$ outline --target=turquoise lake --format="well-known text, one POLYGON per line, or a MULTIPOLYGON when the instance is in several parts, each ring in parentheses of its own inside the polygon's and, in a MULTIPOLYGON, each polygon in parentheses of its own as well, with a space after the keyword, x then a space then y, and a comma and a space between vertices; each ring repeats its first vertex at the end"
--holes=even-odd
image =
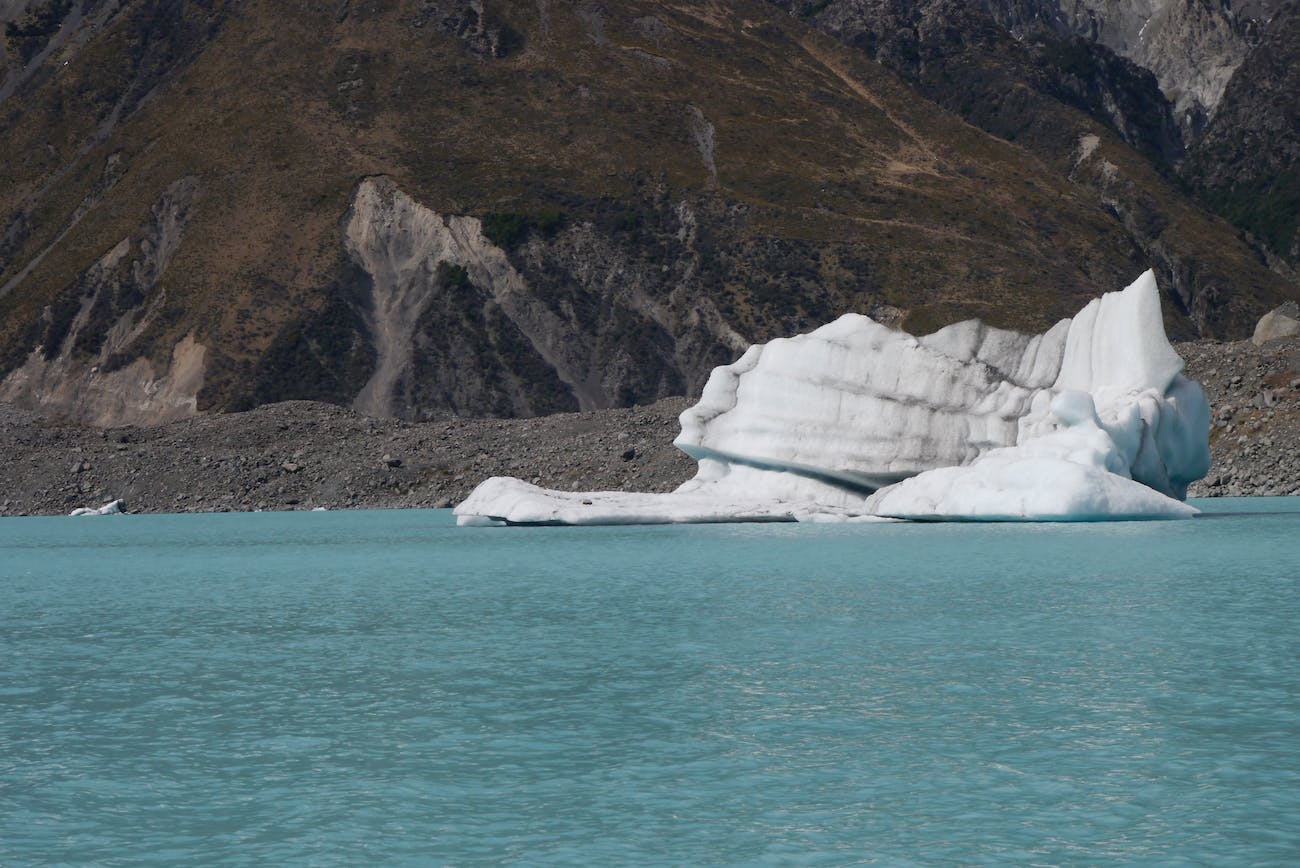
POLYGON ((0 519, 0 864, 693 864, 1294 864, 1300 860, 1300 497, 1196 502, 1208 513, 1195 521, 1049 525, 729 525, 670 527, 455 529, 448 511, 355 512, 0 519))

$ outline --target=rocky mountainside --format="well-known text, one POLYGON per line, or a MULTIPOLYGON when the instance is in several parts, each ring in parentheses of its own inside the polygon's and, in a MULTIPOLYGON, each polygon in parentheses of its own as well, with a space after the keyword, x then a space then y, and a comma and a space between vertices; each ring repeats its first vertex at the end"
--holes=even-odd
POLYGON ((899 73, 922 92, 988 132, 1021 145, 1096 195, 1103 206, 1119 215, 1148 260, 1164 264, 1184 304, 1197 297, 1198 264, 1187 262, 1161 214, 1190 189, 1202 205, 1239 226, 1259 259, 1295 285, 1298 281, 1292 248, 1297 184, 1292 172, 1299 126, 1295 119, 1295 44, 1300 32, 1294 0, 1167 2, 1163 0, 985 0, 976 4, 944 0, 773 0, 776 4, 899 73), (1136 163, 1107 155, 1098 173, 1077 158, 1093 146, 1071 148, 1069 137, 1091 143, 1100 125, 1147 159, 1136 163), (1208 127, 1227 91, 1222 118, 1208 127))
POLYGON ((1177 155, 1171 164, 1204 204, 1246 231, 1265 257, 1279 257, 1288 264, 1279 268, 1286 274, 1300 262, 1295 216, 1300 210, 1300 180, 1296 173, 1296 154, 1300 146, 1300 79, 1300 8, 1294 0, 1197 0, 987 0, 993 16, 1019 38, 1042 39, 1045 30, 1076 37, 1114 52, 1154 75, 1170 107, 1189 158, 1177 155))
MULTIPOLYGON (((926 94, 990 133, 1025 144, 1026 135, 1054 124, 1079 125, 1079 115, 1091 116, 1136 150, 1160 164, 1171 165, 1182 155, 1183 140, 1170 106, 1153 75, 1097 41, 1076 36, 1052 0, 989 0, 975 4, 948 0, 838 0, 810 5, 794 0, 774 0, 779 5, 899 73, 926 94)), ((1039 136, 1029 135, 1031 149, 1039 136)))
POLYGON ((320 400, 406 420, 526 415, 631 405, 697 391, 710 369, 746 346, 857 311, 921 332, 968 316, 1036 331, 1154 265, 1166 296, 1169 331, 1178 336, 1246 337, 1261 313, 1298 294, 1234 229, 1193 203, 1167 170, 1181 148, 1178 127, 1151 74, 1091 42, 1021 40, 986 12, 952 0, 843 0, 795 5, 746 0, 660 2, 385 0, 331 3, 331 11, 264 0, 8 0, 0 90, 0 400, 100 425, 147 424, 295 399, 320 400))
POLYGON ((1288 0, 1262 29, 1260 44, 1253 50, 1229 85, 1209 127, 1192 149, 1184 174, 1207 202, 1251 233, 1292 267, 1300 266, 1300 1, 1288 0))
MULTIPOLYGON (((1273 17, 1282 0, 1250 0, 1246 3, 1216 0, 1036 0, 1042 15, 1060 32, 1074 34, 1109 49, 1155 75, 1189 141, 1196 138, 1214 112, 1230 79, 1258 41, 1262 26, 1273 17)), ((1023 0, 1000 0, 992 5, 1024 5, 1023 0)))

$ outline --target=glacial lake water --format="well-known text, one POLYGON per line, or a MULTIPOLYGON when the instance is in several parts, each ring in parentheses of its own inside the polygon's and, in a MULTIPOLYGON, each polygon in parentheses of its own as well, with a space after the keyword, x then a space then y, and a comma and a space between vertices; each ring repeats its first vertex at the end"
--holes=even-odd
POLYGON ((1293 864, 1300 859, 1300 498, 1199 501, 1207 516, 1184 522, 1048 525, 752 525, 675 527, 456 529, 447 511, 0 519, 0 864, 627 864, 1293 864))

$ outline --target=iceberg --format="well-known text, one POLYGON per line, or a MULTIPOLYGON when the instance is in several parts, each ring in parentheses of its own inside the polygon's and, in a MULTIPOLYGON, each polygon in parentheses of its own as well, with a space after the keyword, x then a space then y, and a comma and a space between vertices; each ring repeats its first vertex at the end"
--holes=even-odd
POLYGON ((735 363, 714 369, 697 404, 681 414, 681 432, 673 443, 698 462, 697 475, 670 494, 551 491, 501 476, 483 482, 456 510, 460 525, 677 523, 731 521, 944 520, 1105 520, 1190 517, 1197 511, 1184 503, 1188 484, 1209 472, 1209 407, 1202 388, 1182 374, 1183 362, 1165 336, 1155 278, 1149 270, 1123 291, 1106 294, 1041 335, 1027 335, 967 320, 918 338, 851 313, 807 334, 750 347, 735 363))
POLYGON ((98 507, 82 507, 75 509, 69 513, 69 517, 90 516, 99 516, 121 514, 125 514, 126 510, 125 500, 117 499, 98 507))

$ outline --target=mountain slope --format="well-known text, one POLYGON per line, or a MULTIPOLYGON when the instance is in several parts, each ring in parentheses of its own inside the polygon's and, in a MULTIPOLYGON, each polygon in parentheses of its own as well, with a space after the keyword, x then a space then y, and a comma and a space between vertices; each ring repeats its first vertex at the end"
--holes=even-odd
POLYGON ((1286 298, 1298 292, 1294 273, 1283 266, 1280 279, 1263 275, 1267 259, 1189 197, 1174 172, 1181 159, 1181 147, 1173 120, 1152 76, 1097 44, 1057 34, 1052 3, 1023 0, 970 4, 953 0, 834 0, 810 5, 783 0, 773 2, 896 71, 926 95, 994 135, 1026 148, 1120 220, 1143 258, 1155 267, 1166 292, 1208 334, 1241 333, 1245 325, 1223 308, 1233 294, 1277 293, 1286 298))
POLYGON ((491 3, 415 0, 339 4, 335 16, 267 0, 86 2, 36 51, 0 112, 0 398, 101 423, 147 422, 292 398, 316 398, 407 418, 527 414, 638 403, 698 389, 710 369, 751 343, 810 327, 851 309, 922 330, 975 314, 997 324, 1036 330, 1161 262, 1173 333, 1241 334, 1289 292, 1224 225, 1201 214, 1109 130, 1094 121, 1031 135, 1057 147, 1024 148, 981 132, 923 97, 878 64, 764 2, 491 3))
POLYGON ((1198 136, 1215 110, 1231 77, 1257 43, 1261 26, 1273 16, 1281 0, 1199 0, 1193 3, 1176 0, 988 0, 988 5, 1014 32, 1022 32, 1027 18, 1047 23, 1059 32, 1075 35, 1103 46, 1154 74, 1174 109, 1174 115, 1189 142, 1198 136))
POLYGON ((1263 30, 1260 43, 1230 82, 1213 121, 1192 151, 1183 174, 1206 200, 1238 225, 1244 227, 1294 267, 1300 266, 1300 2, 1289 0, 1263 30))

